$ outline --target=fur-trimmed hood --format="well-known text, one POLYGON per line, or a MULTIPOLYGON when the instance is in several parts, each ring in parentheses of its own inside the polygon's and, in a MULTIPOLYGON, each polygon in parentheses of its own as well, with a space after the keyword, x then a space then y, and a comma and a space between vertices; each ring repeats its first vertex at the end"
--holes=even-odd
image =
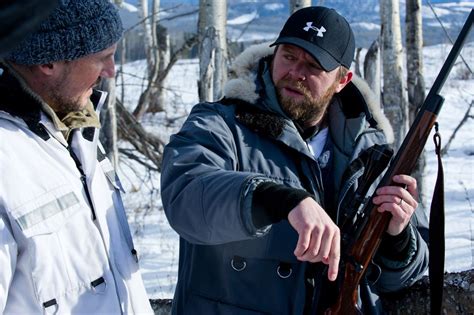
MULTIPOLYGON (((224 96, 227 98, 239 99, 252 104, 256 102, 259 98, 256 81, 259 63, 261 59, 272 55, 275 49, 270 47, 270 43, 263 43, 256 45, 250 46, 235 59, 230 69, 229 75, 229 79, 224 88, 224 96)), ((353 75, 351 83, 354 88, 358 90, 363 100, 367 105, 369 111, 377 123, 378 128, 382 129, 386 137, 388 143, 392 143, 394 139, 393 130, 391 125, 386 116, 382 113, 380 103, 376 96, 371 90, 367 83, 360 77, 353 75)))

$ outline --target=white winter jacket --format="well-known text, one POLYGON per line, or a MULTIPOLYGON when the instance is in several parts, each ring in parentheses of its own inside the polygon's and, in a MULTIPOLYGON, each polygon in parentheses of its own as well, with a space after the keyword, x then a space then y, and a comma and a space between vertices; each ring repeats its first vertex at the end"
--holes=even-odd
MULTIPOLYGON (((40 112, 38 128, 33 132, 25 120, 0 110, 0 314, 139 314, 152 313, 136 260, 136 255, 119 193, 120 185, 108 159, 98 149, 98 128, 74 129, 70 148, 62 135, 44 113, 40 112), (77 164, 72 157, 71 150, 77 158, 77 164), (83 176, 78 167, 80 163, 83 170, 83 176)), ((102 93, 100 104, 106 98, 102 93)))

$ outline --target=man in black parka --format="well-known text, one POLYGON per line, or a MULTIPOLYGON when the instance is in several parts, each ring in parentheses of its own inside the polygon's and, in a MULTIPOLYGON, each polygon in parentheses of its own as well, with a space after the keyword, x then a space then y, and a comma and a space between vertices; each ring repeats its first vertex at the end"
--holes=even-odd
MULTIPOLYGON (((357 188, 363 169, 356 161, 373 145, 389 143, 393 137, 390 124, 380 110, 380 104, 363 81, 355 77, 349 69, 355 50, 354 36, 348 22, 334 10, 323 7, 308 7, 295 12, 287 21, 272 48, 267 44, 251 47, 235 60, 222 100, 214 103, 201 103, 195 106, 180 131, 172 137, 164 152, 162 179, 162 200, 170 225, 180 234, 180 256, 178 282, 173 304, 173 314, 311 314, 326 307, 336 298, 332 287, 337 277, 341 253, 339 223, 348 209, 340 206, 357 188)), ((417 209, 416 181, 408 175, 398 175, 392 180, 406 188, 391 186, 379 189, 374 200, 378 211, 391 213, 392 217, 379 250, 360 288, 363 312, 381 312, 375 293, 395 291, 410 285, 422 276, 428 266, 428 249, 419 232, 426 224, 424 213, 417 209)))

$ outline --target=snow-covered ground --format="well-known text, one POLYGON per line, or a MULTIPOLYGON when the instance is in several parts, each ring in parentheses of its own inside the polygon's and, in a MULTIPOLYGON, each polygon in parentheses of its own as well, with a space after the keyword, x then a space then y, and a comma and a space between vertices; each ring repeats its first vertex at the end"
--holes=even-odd
MULTIPOLYGON (((139 165, 126 161, 122 161, 119 172, 127 193, 124 197, 130 222, 134 232, 134 237, 141 259, 141 267, 146 287, 150 298, 172 298, 177 276, 179 249, 179 240, 177 234, 169 227, 162 209, 160 195, 159 174, 149 172, 139 165)), ((460 271, 474 268, 473 254, 474 250, 474 122, 471 118, 459 131, 449 150, 448 155, 444 156, 446 203, 446 270, 450 272, 460 271)), ((165 137, 177 131, 192 106, 198 101, 197 90, 198 60, 181 60, 173 68, 167 80, 167 112, 151 115, 144 118, 143 123, 147 128, 165 137), (171 118, 175 121, 170 126, 164 118, 171 118)), ((459 79, 467 72, 459 57, 457 62, 441 93, 446 100, 438 119, 443 140, 445 144, 455 128, 461 120, 474 98, 474 79, 471 75, 469 80, 459 79)), ((123 66, 125 89, 124 100, 127 107, 133 108, 144 86, 143 77, 145 77, 145 61, 137 61, 123 66)), ((424 48, 424 60, 425 78, 428 88, 432 84, 450 49, 449 45, 438 45, 424 48)), ((433 142, 429 138, 426 148, 427 166, 425 172, 425 183, 424 199, 429 207, 437 169, 433 142)), ((474 65, 474 43, 470 43, 465 48, 462 54, 472 69, 474 65)))

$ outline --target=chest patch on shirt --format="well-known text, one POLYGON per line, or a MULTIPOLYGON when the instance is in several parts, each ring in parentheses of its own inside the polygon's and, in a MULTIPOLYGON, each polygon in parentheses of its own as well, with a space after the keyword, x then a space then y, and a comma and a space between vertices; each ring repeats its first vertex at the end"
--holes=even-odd
POLYGON ((331 151, 329 150, 327 150, 321 154, 318 159, 319 164, 320 168, 326 168, 330 160, 331 156, 331 151))

